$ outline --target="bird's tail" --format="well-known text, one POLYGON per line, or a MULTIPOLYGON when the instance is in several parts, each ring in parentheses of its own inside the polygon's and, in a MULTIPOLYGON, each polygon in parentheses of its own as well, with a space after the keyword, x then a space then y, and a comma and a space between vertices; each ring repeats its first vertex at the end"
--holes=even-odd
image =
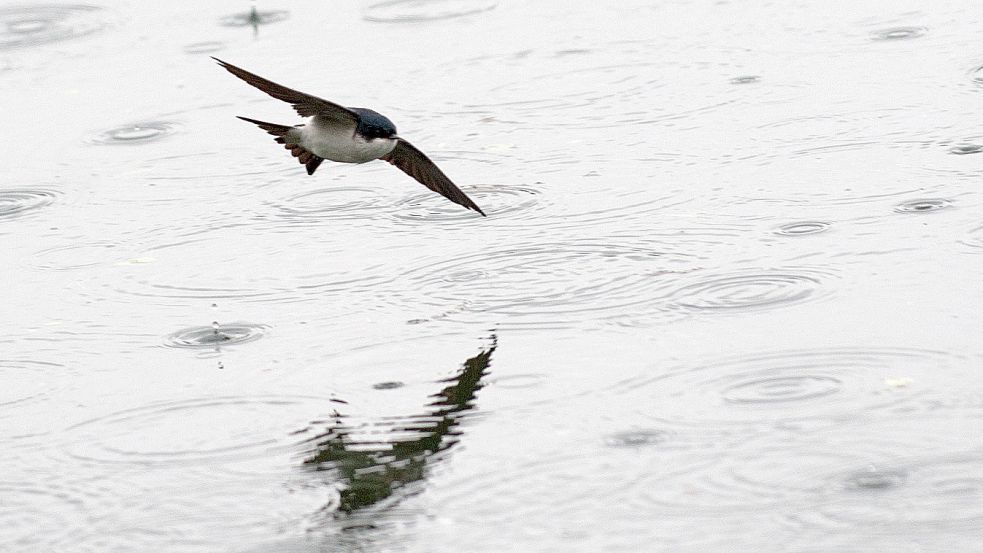
POLYGON ((293 127, 286 125, 275 124, 252 119, 240 116, 236 117, 240 119, 254 124, 258 126, 269 134, 275 136, 278 143, 285 144, 286 141, 285 136, 293 127))
POLYGON ((236 117, 240 119, 255 124, 269 134, 274 136, 277 143, 284 144, 285 148, 291 151, 292 155, 297 158, 301 164, 305 165, 309 175, 313 174, 323 160, 323 158, 314 154, 290 139, 297 140, 296 136, 290 137, 288 133, 296 128, 291 126, 265 122, 240 116, 236 117))

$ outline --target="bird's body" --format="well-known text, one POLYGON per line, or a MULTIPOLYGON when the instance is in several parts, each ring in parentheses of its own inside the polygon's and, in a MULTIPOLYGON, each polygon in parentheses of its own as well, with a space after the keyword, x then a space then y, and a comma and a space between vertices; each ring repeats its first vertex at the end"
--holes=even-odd
POLYGON ((327 118, 315 116, 307 124, 296 127, 287 133, 288 140, 297 144, 316 155, 330 161, 349 163, 363 163, 378 159, 393 151, 399 139, 384 138, 366 139, 355 133, 357 125, 341 123, 327 118))
POLYGON ((394 165, 430 189, 439 193, 451 201, 484 215, 483 211, 462 191, 422 152, 396 134, 395 125, 385 116, 366 108, 348 108, 280 85, 213 57, 229 72, 273 97, 291 103, 300 116, 311 118, 304 124, 292 126, 266 122, 239 116, 239 118, 258 126, 270 134, 307 168, 308 174, 313 174, 323 160, 356 164, 381 159, 394 165))

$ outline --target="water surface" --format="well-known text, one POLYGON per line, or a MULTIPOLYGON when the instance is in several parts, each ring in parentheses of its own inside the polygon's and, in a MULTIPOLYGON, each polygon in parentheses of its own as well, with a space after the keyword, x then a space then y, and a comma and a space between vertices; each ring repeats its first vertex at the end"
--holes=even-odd
POLYGON ((94 3, 10 3, 0 6, 0 97, 5 107, 0 202, 3 302, 0 318, 0 447, 0 549, 7 551, 325 552, 676 551, 976 551, 983 517, 982 343, 983 197, 980 192, 983 6, 878 0, 782 4, 706 1, 588 3, 434 0, 167 3, 153 6, 107 0, 94 3), (264 134, 234 118, 235 114, 293 124, 293 110, 228 76, 210 54, 326 99, 382 111, 489 213, 485 219, 445 201, 386 164, 325 165, 312 177, 264 134))

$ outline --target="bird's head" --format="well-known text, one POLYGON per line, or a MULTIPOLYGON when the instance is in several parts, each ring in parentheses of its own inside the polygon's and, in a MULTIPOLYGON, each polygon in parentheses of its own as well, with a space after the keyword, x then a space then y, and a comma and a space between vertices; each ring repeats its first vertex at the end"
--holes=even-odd
POLYGON ((350 108, 359 115, 359 120, 357 128, 357 133, 369 139, 385 138, 390 139, 397 138, 397 133, 395 125, 386 117, 372 110, 364 108, 350 108))

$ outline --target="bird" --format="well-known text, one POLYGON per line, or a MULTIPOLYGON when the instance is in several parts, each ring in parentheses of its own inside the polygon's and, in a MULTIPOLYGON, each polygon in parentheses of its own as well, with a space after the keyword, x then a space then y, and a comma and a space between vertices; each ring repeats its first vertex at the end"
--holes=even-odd
POLYGON ((257 126, 271 135, 306 167, 308 175, 312 175, 324 160, 360 164, 379 159, 389 162, 431 190, 440 194, 452 202, 486 216, 482 209, 447 177, 445 173, 428 157, 411 143, 397 134, 395 125, 386 116, 367 108, 346 107, 278 84, 217 58, 211 57, 222 67, 235 76, 272 97, 289 103, 301 117, 309 118, 304 124, 292 125, 275 124, 241 116, 236 117, 257 126))

